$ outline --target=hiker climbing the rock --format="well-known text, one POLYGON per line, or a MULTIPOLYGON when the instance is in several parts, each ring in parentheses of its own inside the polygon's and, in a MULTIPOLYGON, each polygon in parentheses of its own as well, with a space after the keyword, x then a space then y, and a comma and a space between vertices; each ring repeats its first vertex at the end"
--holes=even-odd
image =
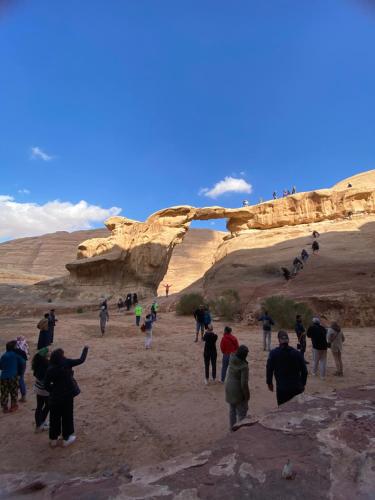
POLYGON ((291 278, 292 277, 290 271, 285 267, 281 267, 281 270, 282 274, 286 281, 289 281, 291 278))
POLYGON ((301 256, 302 262, 306 262, 309 256, 308 252, 304 249, 301 252, 301 256))
POLYGON ((316 255, 319 251, 320 247, 318 242, 315 239, 312 244, 312 246, 313 254, 316 255))
POLYGON ((293 269, 292 273, 295 277, 302 268, 303 270, 303 264, 301 260, 297 257, 295 257, 295 258, 293 261, 293 269))

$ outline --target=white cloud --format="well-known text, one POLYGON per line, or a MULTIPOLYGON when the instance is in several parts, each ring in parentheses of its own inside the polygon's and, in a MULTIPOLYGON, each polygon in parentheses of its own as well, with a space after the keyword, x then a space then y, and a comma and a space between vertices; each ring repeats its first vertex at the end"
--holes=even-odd
POLYGON ((48 202, 43 205, 32 203, 22 203, 15 201, 13 197, 5 195, 0 195, 0 239, 8 239, 45 234, 61 230, 68 231, 72 231, 84 229, 91 229, 91 222, 101 222, 111 216, 120 214, 121 209, 117 207, 113 207, 106 209, 99 206, 89 204, 83 200, 75 204, 68 202, 62 202, 58 200, 48 202))
POLYGON ((31 191, 27 189, 23 188, 24 189, 19 189, 18 192, 20 194, 25 194, 27 195, 31 193, 31 191))
POLYGON ((54 157, 50 155, 49 155, 40 148, 37 146, 33 146, 35 147, 31 147, 31 158, 34 159, 41 159, 44 161, 49 161, 53 159, 54 157))
POLYGON ((243 179, 236 178, 228 176, 222 180, 216 183, 211 189, 207 188, 204 188, 199 191, 199 194, 212 198, 216 198, 226 193, 234 192, 239 193, 252 193, 252 186, 247 182, 243 179))

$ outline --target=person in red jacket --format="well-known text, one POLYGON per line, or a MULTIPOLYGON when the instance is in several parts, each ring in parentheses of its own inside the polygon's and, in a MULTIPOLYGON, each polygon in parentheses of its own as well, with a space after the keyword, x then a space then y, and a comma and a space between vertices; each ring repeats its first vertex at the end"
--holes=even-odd
POLYGON ((229 363, 230 354, 235 353, 239 347, 238 339, 232 334, 232 329, 227 326, 224 328, 224 333, 220 343, 220 347, 223 355, 222 361, 221 382, 224 383, 229 363))

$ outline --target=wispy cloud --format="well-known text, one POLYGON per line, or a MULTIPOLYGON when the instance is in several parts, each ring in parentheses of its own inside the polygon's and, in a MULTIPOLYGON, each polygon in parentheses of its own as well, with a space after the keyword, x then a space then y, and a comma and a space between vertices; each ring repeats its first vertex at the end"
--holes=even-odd
POLYGON ((19 189, 18 192, 20 194, 25 194, 27 195, 31 193, 31 191, 27 189, 23 188, 24 189, 19 189))
POLYGON ((204 188, 199 191, 199 194, 212 198, 216 198, 226 193, 234 192, 237 193, 252 193, 252 185, 247 182, 241 178, 236 178, 228 176, 222 180, 218 182, 211 188, 204 188))
POLYGON ((83 200, 75 204, 70 202, 62 202, 58 200, 51 201, 42 205, 35 203, 25 203, 17 202, 12 196, 4 195, 0 195, 0 239, 9 239, 44 234, 59 231, 73 231, 83 229, 90 229, 93 222, 101 222, 110 216, 117 215, 122 211, 119 207, 104 208, 90 204, 83 200))
POLYGON ((31 148, 31 158, 34 159, 41 159, 44 161, 51 161, 55 157, 48 154, 39 147, 38 146, 34 146, 32 147, 31 148))

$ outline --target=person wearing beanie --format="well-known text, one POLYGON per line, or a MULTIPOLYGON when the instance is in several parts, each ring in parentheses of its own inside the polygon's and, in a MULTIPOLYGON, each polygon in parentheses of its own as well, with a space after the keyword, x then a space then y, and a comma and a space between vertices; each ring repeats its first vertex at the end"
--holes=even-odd
POLYGON ((227 375, 225 381, 225 395, 226 401, 229 405, 229 418, 230 430, 232 430, 234 425, 238 422, 242 420, 247 416, 248 408, 248 403, 250 398, 249 381, 249 370, 248 363, 246 359, 249 351, 248 347, 244 345, 240 345, 235 353, 231 353, 230 357, 227 375))
POLYGON ((305 362, 302 354, 298 351, 289 345, 289 338, 287 332, 280 330, 278 333, 279 346, 271 351, 268 358, 266 372, 266 382, 269 389, 272 393, 274 389, 273 382, 273 377, 275 377, 276 383, 276 392, 277 402, 279 406, 285 403, 300 393, 304 392, 308 374, 305 362))
POLYGON ((224 333, 220 343, 220 348, 223 355, 222 359, 221 382, 224 383, 229 363, 230 358, 230 354, 235 353, 239 347, 238 339, 232 334, 232 329, 227 326, 224 329, 224 333))
POLYGON ((326 336, 327 336, 327 332, 326 328, 321 325, 319 317, 314 317, 312 320, 312 325, 308 327, 307 333, 307 337, 311 338, 313 351, 313 362, 312 375, 316 377, 318 368, 319 366, 320 376, 323 381, 326 375, 327 357, 327 350, 328 346, 326 336))
POLYGON ((44 380, 46 375, 49 363, 48 354, 49 356, 49 350, 47 346, 37 351, 32 360, 32 368, 35 379, 34 388, 37 401, 35 412, 35 432, 41 432, 48 429, 49 425, 47 421, 47 417, 49 413, 49 393, 45 388, 44 380))

